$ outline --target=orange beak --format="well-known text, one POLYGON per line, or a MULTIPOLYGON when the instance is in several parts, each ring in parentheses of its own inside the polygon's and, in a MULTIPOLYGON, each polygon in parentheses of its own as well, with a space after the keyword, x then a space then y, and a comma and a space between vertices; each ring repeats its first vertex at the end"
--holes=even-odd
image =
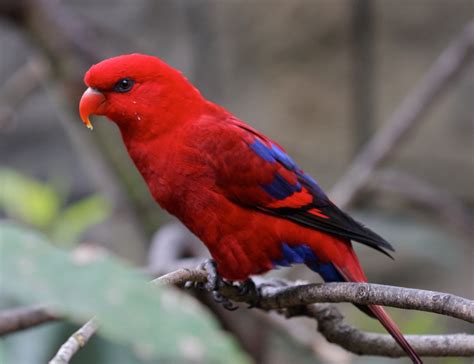
POLYGON ((100 114, 101 107, 106 100, 105 96, 100 92, 96 90, 89 87, 84 93, 81 98, 79 106, 79 110, 80 116, 82 120, 87 127, 92 130, 93 127, 89 119, 90 115, 96 114, 100 114))

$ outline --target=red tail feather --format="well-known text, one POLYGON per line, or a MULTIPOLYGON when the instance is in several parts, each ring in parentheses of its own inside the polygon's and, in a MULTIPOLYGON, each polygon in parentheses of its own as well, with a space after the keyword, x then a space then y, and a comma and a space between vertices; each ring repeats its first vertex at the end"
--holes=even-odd
POLYGON ((396 324, 386 312, 383 307, 376 305, 368 305, 369 310, 375 315, 380 322, 390 334, 402 348, 409 356, 415 364, 421 364, 423 363, 421 359, 412 347, 408 342, 400 331, 396 324))
MULTIPOLYGON (((367 305, 368 310, 375 316, 400 346, 408 355, 415 364, 423 364, 422 360, 405 338, 396 324, 386 312, 382 306, 374 305, 367 305)), ((348 257, 343 268, 336 267, 345 280, 349 282, 367 282, 367 279, 361 267, 355 254, 351 249, 348 257)))

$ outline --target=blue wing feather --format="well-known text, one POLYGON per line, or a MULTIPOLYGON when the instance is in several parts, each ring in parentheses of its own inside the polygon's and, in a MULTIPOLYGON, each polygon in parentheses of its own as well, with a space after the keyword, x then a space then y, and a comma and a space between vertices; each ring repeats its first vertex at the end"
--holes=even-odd
POLYGON ((302 171, 292 158, 279 147, 273 143, 269 146, 263 143, 259 138, 255 137, 252 143, 249 145, 252 150, 263 159, 271 163, 279 163, 289 171, 294 172, 299 182, 295 185, 293 185, 287 181, 280 175, 276 172, 274 181, 268 185, 262 186, 271 196, 279 200, 284 199, 292 195, 293 193, 301 191, 301 186, 300 182, 304 184, 314 195, 321 199, 328 199, 324 192, 313 178, 302 171))
POLYGON ((273 261, 274 267, 280 266, 287 267, 293 264, 305 264, 312 270, 318 273, 327 282, 339 282, 344 281, 344 279, 332 263, 322 263, 307 244, 290 245, 286 243, 281 243, 282 254, 282 258, 273 261))
MULTIPOLYGON (((295 175, 297 183, 289 181, 276 171, 272 182, 261 186, 266 193, 276 200, 283 201, 296 193, 300 192, 303 188, 311 194, 313 198, 310 203, 300 206, 281 206, 277 208, 263 205, 255 207, 264 212, 291 220, 301 225, 323 231, 338 237, 357 241, 367 245, 389 256, 386 250, 395 250, 388 242, 377 234, 356 221, 333 204, 315 180, 298 167, 291 157, 278 146, 254 130, 247 127, 240 126, 252 135, 249 144, 250 149, 264 160, 272 164, 278 164, 295 175), (311 212, 315 207, 317 214, 311 212)), ((320 269, 328 269, 328 278, 333 272, 333 268, 317 268, 320 269)))

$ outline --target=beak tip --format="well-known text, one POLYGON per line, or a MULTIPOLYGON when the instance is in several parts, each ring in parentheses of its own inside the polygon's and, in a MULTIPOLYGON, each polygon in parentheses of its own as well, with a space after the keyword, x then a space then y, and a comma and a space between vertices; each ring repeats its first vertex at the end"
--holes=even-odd
POLYGON ((81 118, 83 122, 83 123, 89 130, 93 130, 93 126, 89 118, 89 116, 84 116, 83 118, 81 114, 81 118))
POLYGON ((104 95, 96 90, 92 89, 89 87, 84 93, 80 100, 79 109, 79 113, 82 120, 88 129, 93 130, 93 126, 89 118, 90 115, 97 114, 95 115, 101 114, 100 109, 105 100, 104 95))

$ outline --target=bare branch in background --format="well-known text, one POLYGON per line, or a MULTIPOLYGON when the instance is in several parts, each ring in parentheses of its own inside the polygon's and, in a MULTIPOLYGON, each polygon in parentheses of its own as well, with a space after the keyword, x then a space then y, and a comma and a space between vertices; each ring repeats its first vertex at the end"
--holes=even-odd
MULTIPOLYGON (((349 325, 343 323, 343 316, 334 305, 324 304, 313 304, 303 309, 301 313, 295 315, 303 314, 315 318, 318 323, 318 331, 330 342, 339 345, 349 351, 359 355, 374 355, 390 357, 401 357, 406 355, 402 349, 398 346, 390 335, 371 333, 361 331, 349 325)), ((470 357, 474 355, 474 335, 460 334, 452 334, 450 335, 404 335, 419 355, 431 357, 460 356, 470 357)))
POLYGON ((0 312, 0 336, 30 328, 47 322, 51 322, 59 319, 60 318, 43 307, 39 306, 37 307, 26 307, 10 309, 0 312))
POLYGON ((451 83, 465 66, 470 62, 474 48, 474 22, 471 22, 457 39, 456 39, 446 48, 423 78, 405 98, 401 104, 375 135, 354 159, 349 168, 333 188, 330 194, 334 202, 342 208, 345 208, 351 204, 360 190, 364 188, 376 167, 389 157, 407 134, 417 125, 421 122, 422 117, 442 92, 446 90, 451 83))
MULTIPOLYGON (((97 60, 101 53, 101 48, 97 47, 94 37, 94 33, 84 25, 80 19, 72 14, 61 4, 59 0, 36 0, 20 2, 24 13, 24 25, 31 31, 37 31, 32 35, 40 47, 48 50, 48 55, 55 59, 58 66, 67 66, 72 64, 60 63, 59 58, 65 57, 72 58, 79 55, 81 59, 75 59, 74 62, 81 61, 91 63, 97 60)), ((64 67, 61 71, 67 71, 64 67)), ((69 58, 68 62, 73 60, 69 58)))
POLYGON ((341 346, 332 344, 322 335, 315 335, 314 328, 310 325, 306 325, 295 320, 290 320, 286 317, 275 312, 269 312, 253 310, 251 312, 262 319, 263 323, 277 330, 283 335, 297 344, 311 351, 321 362, 329 364, 349 364, 353 362, 353 358, 351 354, 341 346))
POLYGON ((163 226, 153 235, 148 252, 148 264, 146 270, 149 275, 153 277, 158 277, 164 273, 176 270, 180 268, 193 268, 199 265, 207 256, 207 252, 204 244, 182 224, 176 221, 167 224, 163 226), (191 256, 195 258, 182 259, 183 256, 191 256))
POLYGON ((3 14, 11 20, 29 36, 45 57, 43 61, 52 72, 40 79, 49 96, 59 120, 71 142, 72 147, 76 150, 75 154, 88 174, 88 179, 94 188, 108 198, 113 204, 113 213, 109 221, 113 222, 116 229, 121 229, 123 235, 129 236, 131 240, 138 242, 145 246, 144 225, 138 218, 134 210, 135 206, 129 200, 133 194, 127 188, 126 182, 117 174, 116 165, 109 163, 110 153, 104 153, 104 148, 102 143, 92 139, 98 136, 86 135, 85 130, 78 130, 81 126, 80 119, 74 120, 72 116, 77 112, 77 103, 84 88, 82 80, 83 71, 103 55, 103 51, 94 40, 94 33, 57 0, 20 1, 10 1, 5 5, 0 6, 0 10, 4 10, 3 14))
POLYGON ((73 356, 82 348, 86 345, 90 338, 94 335, 98 328, 98 323, 94 318, 90 320, 72 335, 67 340, 60 348, 54 357, 49 362, 49 364, 65 364, 69 363, 73 356))
MULTIPOLYGON (((73 121, 71 115, 77 115, 77 104, 82 93, 85 89, 82 78, 85 71, 94 63, 107 56, 103 48, 97 43, 95 27, 89 22, 85 23, 83 18, 72 12, 57 0, 24 1, 21 9, 22 15, 17 22, 34 41, 47 57, 49 62, 54 65, 55 79, 49 81, 49 89, 61 122, 74 147, 78 150, 77 156, 87 163, 96 187, 113 201, 115 206, 113 219, 122 219, 114 226, 122 226, 127 220, 133 235, 131 239, 145 245, 144 235, 152 234, 161 215, 161 211, 156 209, 140 176, 130 171, 123 154, 117 153, 117 144, 110 141, 109 132, 97 127, 96 133, 87 135, 83 132, 77 130, 81 125, 79 118, 73 121), (87 157, 84 153, 91 154, 87 157)), ((137 44, 136 48, 140 49, 141 45, 137 44)))
POLYGON ((383 171, 379 172, 375 172, 368 185, 369 191, 373 191, 392 192, 412 202, 428 207, 437 214, 441 218, 456 228, 460 229, 468 234, 472 234, 473 229, 471 216, 462 203, 452 196, 425 181, 398 171, 383 171))
POLYGON ((5 127, 7 121, 14 115, 16 108, 20 105, 41 85, 41 81, 46 77, 49 72, 49 66, 38 56, 31 58, 11 75, 3 84, 0 90, 0 128, 5 127))
POLYGON ((351 33, 352 37, 351 41, 353 61, 352 79, 353 119, 353 132, 356 144, 356 150, 359 150, 370 138, 374 129, 374 119, 376 100, 375 76, 376 74, 375 36, 376 32, 376 24, 374 15, 375 11, 374 1, 370 0, 359 0, 351 3, 351 33))

